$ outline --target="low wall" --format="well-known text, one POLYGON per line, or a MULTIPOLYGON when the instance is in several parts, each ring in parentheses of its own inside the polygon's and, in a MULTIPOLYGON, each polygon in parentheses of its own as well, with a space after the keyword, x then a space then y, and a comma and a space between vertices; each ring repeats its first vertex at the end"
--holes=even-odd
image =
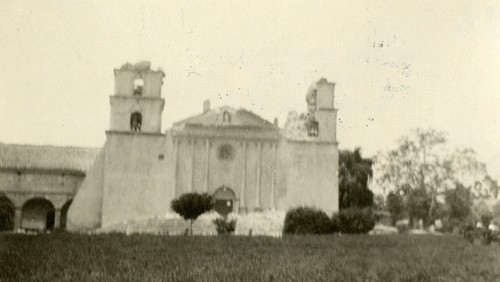
MULTIPOLYGON (((133 221, 125 221, 119 224, 96 230, 96 233, 104 233, 119 232, 129 234, 146 234, 169 235, 181 235, 186 234, 190 224, 179 216, 175 214, 167 214, 166 216, 133 221)), ((244 214, 232 214, 228 216, 229 220, 236 219, 235 235, 275 236, 276 237, 281 236, 285 217, 285 211, 266 211, 262 212, 255 212, 244 214)), ((193 235, 204 235, 208 236, 217 235, 216 229, 213 220, 220 217, 218 213, 212 212, 200 216, 193 224, 193 235)))

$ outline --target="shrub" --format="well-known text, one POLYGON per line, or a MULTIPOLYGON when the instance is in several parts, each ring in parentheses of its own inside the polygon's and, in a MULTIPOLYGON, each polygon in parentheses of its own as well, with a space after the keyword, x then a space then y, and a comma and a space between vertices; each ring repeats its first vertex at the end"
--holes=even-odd
POLYGON ((460 235, 461 235, 468 241, 472 243, 474 240, 474 234, 475 228, 473 224, 467 223, 469 224, 463 224, 460 228, 460 235))
POLYGON ((493 235, 491 231, 486 228, 477 228, 472 231, 472 242, 476 244, 489 245, 493 239, 493 235))
POLYGON ((492 208, 492 215, 496 222, 500 222, 500 201, 498 201, 492 208))
POLYGON ((410 224, 413 228, 413 222, 416 218, 416 220, 422 219, 424 226, 427 226, 428 221, 430 220, 429 216, 429 212, 431 204, 431 198, 427 192, 424 188, 416 188, 409 191, 408 197, 408 202, 407 206, 410 220, 410 224))
POLYGON ((213 220, 214 225, 215 224, 217 232, 219 235, 230 234, 234 233, 236 225, 236 219, 229 220, 224 218, 217 218, 213 220))
POLYGON ((494 230, 496 231, 491 231, 492 239, 493 243, 494 242, 500 243, 500 230, 494 230))
POLYGON ((472 197, 470 191, 461 184, 457 183, 455 189, 447 190, 445 193, 445 200, 447 207, 447 216, 451 219, 456 219, 463 220, 468 217, 471 212, 472 201, 472 197))
POLYGON ((398 234, 407 234, 409 231, 409 225, 405 223, 399 222, 401 223, 396 223, 396 227, 398 232, 398 234))
POLYGON ((464 223, 464 221, 456 218, 450 218, 442 221, 442 228, 438 229, 438 231, 443 232, 455 233, 456 231, 460 230, 461 227, 464 223))
POLYGON ((400 219, 404 210, 404 205, 402 196, 397 192, 393 192, 391 191, 387 196, 387 209, 391 215, 392 222, 392 226, 395 226, 396 222, 400 219))
POLYGON ((484 219, 486 222, 488 218, 492 216, 492 215, 491 211, 489 207, 484 201, 480 201, 472 206, 472 212, 473 216, 476 221, 481 221, 484 219))
POLYGON ((334 214, 332 220, 336 226, 337 229, 342 233, 354 234, 359 233, 368 233, 375 225, 375 219, 371 209, 365 209, 351 208, 349 209, 340 210, 337 214, 334 214))
POLYGON ((486 228, 475 228, 473 224, 468 223, 463 225, 460 231, 460 234, 468 241, 472 243, 474 243, 486 245, 490 244, 491 241, 495 240, 494 233, 493 235, 492 231, 486 228))
POLYGON ((314 208, 306 207, 299 207, 290 210, 286 213, 283 231, 284 234, 326 234, 332 231, 332 225, 330 220, 326 214, 322 211, 314 208))
POLYGON ((488 228, 491 222, 492 218, 492 216, 488 214, 489 215, 481 215, 480 219, 481 223, 484 228, 488 228))
POLYGON ((171 207, 173 211, 180 215, 186 220, 190 220, 190 234, 192 234, 192 226, 194 221, 202 214, 209 211, 213 208, 213 202, 212 197, 205 193, 204 194, 192 193, 182 194, 178 199, 174 199, 171 203, 171 207))

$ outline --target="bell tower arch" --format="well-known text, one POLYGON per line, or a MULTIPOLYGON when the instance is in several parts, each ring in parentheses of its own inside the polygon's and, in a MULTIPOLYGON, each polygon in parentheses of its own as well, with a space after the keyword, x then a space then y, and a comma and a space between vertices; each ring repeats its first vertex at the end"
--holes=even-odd
POLYGON ((319 142, 331 142, 336 143, 337 141, 336 127, 337 111, 334 106, 334 97, 335 83, 330 83, 325 78, 321 79, 311 86, 306 96, 306 100, 308 107, 308 120, 306 124, 308 135, 311 137, 317 138, 319 142))
POLYGON ((161 119, 164 106, 164 100, 161 96, 161 88, 164 75, 163 71, 159 70, 152 70, 150 62, 141 62, 134 65, 127 63, 120 68, 114 70, 115 84, 115 90, 114 95, 110 96, 111 113, 110 114, 110 131, 127 132, 161 133, 161 119))

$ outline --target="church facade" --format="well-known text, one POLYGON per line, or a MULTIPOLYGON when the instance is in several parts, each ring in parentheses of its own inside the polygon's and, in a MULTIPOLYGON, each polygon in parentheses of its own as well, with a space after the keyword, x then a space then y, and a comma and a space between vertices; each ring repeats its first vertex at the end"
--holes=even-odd
POLYGON ((272 123, 247 110, 228 107, 211 108, 209 100, 200 105, 200 114, 177 122, 165 132, 161 132, 161 121, 165 102, 161 92, 164 74, 161 70, 152 70, 148 61, 133 65, 128 63, 114 70, 115 92, 110 97, 110 126, 106 133, 106 141, 102 149, 92 151, 92 162, 81 172, 73 190, 75 194, 67 195, 58 207, 71 200, 64 214, 64 224, 69 231, 90 230, 108 227, 128 221, 146 219, 171 213, 170 202, 181 195, 188 192, 208 193, 214 197, 216 211, 223 213, 242 213, 271 210, 286 210, 299 206, 314 206, 330 214, 338 210, 338 145, 336 137, 336 117, 337 111, 334 107, 334 84, 322 79, 311 86, 306 95, 307 114, 299 115, 291 112, 283 128, 278 127, 277 122, 272 123))

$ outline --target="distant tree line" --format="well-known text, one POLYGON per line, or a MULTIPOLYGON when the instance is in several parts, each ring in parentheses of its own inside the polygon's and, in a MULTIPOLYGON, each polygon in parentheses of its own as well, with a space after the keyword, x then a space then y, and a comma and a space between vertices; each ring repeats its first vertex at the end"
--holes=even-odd
POLYGON ((416 129, 400 139, 395 149, 377 155, 375 160, 376 182, 385 192, 389 191, 383 205, 392 215, 393 223, 399 219, 407 217, 412 225, 415 220, 422 220, 426 226, 438 219, 446 220, 445 224, 463 222, 471 218, 474 199, 497 198, 500 188, 498 184, 487 172, 486 165, 479 161, 476 152, 469 148, 462 148, 450 150, 446 133, 432 129, 416 129))

